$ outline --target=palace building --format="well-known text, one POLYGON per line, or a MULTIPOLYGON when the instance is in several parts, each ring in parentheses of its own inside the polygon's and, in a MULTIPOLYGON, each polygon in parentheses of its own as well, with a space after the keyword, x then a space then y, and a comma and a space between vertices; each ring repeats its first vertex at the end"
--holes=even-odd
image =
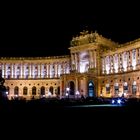
POLYGON ((127 97, 140 97, 140 38, 133 41, 122 44, 117 43, 100 35, 96 31, 95 33, 91 33, 84 31, 77 37, 75 37, 71 40, 69 49, 70 51, 70 55, 64 56, 42 57, 0 57, 0 68, 2 72, 2 77, 5 78, 5 85, 7 88, 7 92, 9 99, 16 97, 22 97, 27 99, 44 97, 61 97, 65 96, 72 97, 77 97, 84 96, 95 97, 99 96, 108 97, 122 96, 123 95, 127 97))

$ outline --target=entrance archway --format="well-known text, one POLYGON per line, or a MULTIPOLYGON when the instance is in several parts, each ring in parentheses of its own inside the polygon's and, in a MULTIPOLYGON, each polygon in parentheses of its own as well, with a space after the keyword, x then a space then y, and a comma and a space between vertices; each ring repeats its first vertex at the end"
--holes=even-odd
POLYGON ((19 87, 16 86, 14 89, 14 95, 19 95, 19 87))
POLYGON ((52 85, 49 89, 49 93, 50 91, 53 96, 53 88, 52 85))
POLYGON ((45 87, 43 85, 41 88, 41 95, 45 95, 45 87))
POLYGON ((136 81, 134 81, 132 85, 132 94, 135 95, 136 95, 137 89, 136 81))
POLYGON ((89 81, 88 86, 88 96, 90 97, 94 97, 95 96, 95 92, 94 85, 92 81, 89 81))
POLYGON ((70 91, 69 92, 70 95, 74 95, 75 91, 75 85, 73 81, 70 81, 69 84, 70 91))

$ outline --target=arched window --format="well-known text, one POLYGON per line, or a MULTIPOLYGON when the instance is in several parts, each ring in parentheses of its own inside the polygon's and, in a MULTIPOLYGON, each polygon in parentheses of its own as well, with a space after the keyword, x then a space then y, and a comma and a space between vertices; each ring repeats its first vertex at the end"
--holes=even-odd
POLYGON ((19 87, 16 86, 14 89, 14 95, 18 95, 19 93, 19 87))
POLYGON ((32 95, 36 95, 36 87, 34 87, 36 86, 32 87, 32 95))
POLYGON ((94 89, 94 85, 92 81, 89 81, 88 86, 88 93, 89 97, 94 97, 95 96, 94 89))
POLYGON ((23 95, 27 95, 28 90, 27 87, 24 87, 23 90, 23 95))
POLYGON ((53 89, 52 85, 49 89, 49 90, 53 96, 53 89))
POLYGON ((136 95, 137 89, 137 85, 135 80, 132 85, 132 92, 135 96, 136 95))
POLYGON ((114 86, 115 93, 116 95, 119 94, 119 84, 117 83, 115 83, 114 86))
POLYGON ((42 86, 41 89, 41 95, 45 95, 45 87, 42 86))

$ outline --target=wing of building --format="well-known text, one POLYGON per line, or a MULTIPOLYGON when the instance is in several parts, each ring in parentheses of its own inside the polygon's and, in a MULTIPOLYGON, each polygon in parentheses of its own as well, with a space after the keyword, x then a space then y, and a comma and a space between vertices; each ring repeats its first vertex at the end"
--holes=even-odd
POLYGON ((120 44, 116 43, 109 39, 103 37, 96 32, 94 33, 82 32, 79 36, 72 39, 71 42, 71 46, 69 47, 70 55, 66 56, 42 57, 30 57, 26 58, 22 57, 0 57, 0 67, 2 71, 2 75, 5 79, 5 86, 7 87, 8 95, 9 99, 16 97, 16 96, 28 99, 35 98, 39 98, 43 96, 50 97, 64 97, 62 96, 75 97, 88 96, 92 97, 101 96, 108 97, 121 96, 123 95, 129 97, 140 97, 140 39, 135 40, 124 44, 120 44))

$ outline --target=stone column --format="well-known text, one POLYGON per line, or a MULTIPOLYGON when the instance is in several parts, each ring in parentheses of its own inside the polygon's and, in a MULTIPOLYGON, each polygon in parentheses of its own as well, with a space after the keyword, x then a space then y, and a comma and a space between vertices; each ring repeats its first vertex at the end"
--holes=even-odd
POLYGON ((89 50, 89 68, 93 68, 93 59, 92 56, 93 58, 92 54, 92 50, 89 50))
POLYGON ((7 72, 6 63, 4 63, 4 78, 7 78, 7 72))
POLYGON ((96 62, 97 62, 96 57, 97 59, 96 54, 97 54, 95 50, 94 51, 94 65, 95 69, 97 65, 96 62))
POLYGON ((105 67, 104 66, 104 58, 100 59, 102 60, 101 63, 102 74, 104 74, 105 67))
POLYGON ((25 69, 24 63, 22 63, 22 78, 25 78, 25 72, 24 67, 25 69))
POLYGON ((10 77, 13 78, 13 64, 11 62, 10 67, 10 77))
MULTIPOLYGON (((79 91, 78 90, 78 80, 76 76, 76 84, 75 82, 76 88, 75 86, 76 91, 75 92, 79 91)), ((74 94, 75 94, 75 93, 74 92, 74 94)))
POLYGON ((47 62, 46 67, 47 79, 49 76, 48 77, 49 72, 48 74, 49 70, 48 71, 49 67, 48 64, 47 62))
POLYGON ((138 59, 140 58, 138 58, 140 54, 139 53, 139 49, 136 49, 136 69, 138 69, 139 64, 138 59))
POLYGON ((77 70, 78 72, 77 65, 77 53, 75 53, 75 70, 77 70))
POLYGON ((132 49, 130 52, 130 70, 132 70, 133 69, 132 64, 132 49))
POLYGON ((48 78, 50 78, 50 62, 48 65, 48 78))
POLYGON ((28 68, 29 78, 33 78, 33 64, 32 63, 28 63, 28 68))
POLYGON ((37 77, 40 78, 41 78, 40 76, 41 72, 40 74, 41 68, 40 69, 41 65, 40 63, 37 63, 37 77))
POLYGON ((15 68, 16 66, 14 62, 13 67, 13 78, 15 78, 15 68))
POLYGON ((74 62, 74 55, 75 54, 71 53, 71 60, 72 70, 74 70, 74 66, 73 68, 74 62))
POLYGON ((44 79, 43 75, 44 77, 44 72, 43 74, 44 70, 44 64, 40 63, 40 77, 41 79, 43 77, 44 79))
POLYGON ((23 73, 22 70, 22 63, 20 63, 20 77, 21 79, 23 74, 21 73, 23 73))
POLYGON ((55 73, 55 77, 57 77, 57 63, 55 63, 54 66, 55 73))

